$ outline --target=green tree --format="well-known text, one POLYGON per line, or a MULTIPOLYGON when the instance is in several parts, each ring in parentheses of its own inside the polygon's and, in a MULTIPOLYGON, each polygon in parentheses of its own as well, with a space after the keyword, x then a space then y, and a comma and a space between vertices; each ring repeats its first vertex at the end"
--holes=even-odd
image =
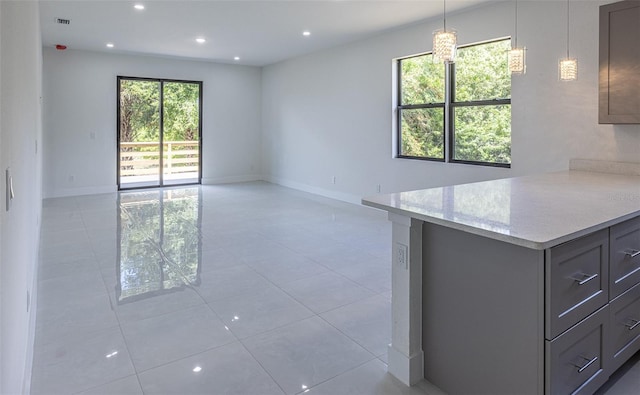
POLYGON ((403 155, 421 157, 444 158, 444 111, 445 89, 445 69, 443 64, 436 64, 431 61, 431 56, 425 55, 401 60, 401 98, 402 104, 442 104, 442 107, 428 108, 402 109, 401 114, 402 142, 401 151, 403 155))
POLYGON ((120 142, 150 141, 157 140, 159 136, 159 102, 160 94, 159 90, 160 84, 154 81, 134 80, 121 79, 120 84, 120 142))
MULTIPOLYGON (((454 159, 459 160, 498 163, 510 163, 511 151, 511 105, 479 105, 466 107, 456 107, 454 111, 455 138, 454 145, 454 159)), ((509 99, 511 95, 511 77, 508 67, 508 60, 507 53, 510 48, 510 40, 504 40, 467 47, 459 50, 455 70, 455 102, 468 102, 501 99, 509 99)))
POLYGON ((198 140, 199 120, 199 85, 194 83, 168 82, 164 84, 163 99, 164 97, 164 127, 165 139, 173 141, 193 141, 198 140))

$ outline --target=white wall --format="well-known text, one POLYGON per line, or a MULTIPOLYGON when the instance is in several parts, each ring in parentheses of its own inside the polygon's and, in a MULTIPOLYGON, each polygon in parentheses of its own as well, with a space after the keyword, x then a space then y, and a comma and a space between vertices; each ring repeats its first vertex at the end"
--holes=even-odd
POLYGON ((261 75, 260 68, 163 58, 99 53, 69 49, 65 51, 44 48, 44 196, 51 197, 116 191, 116 76, 146 77, 203 81, 203 183, 210 183, 254 180, 260 178, 260 95, 261 75), (95 139, 90 138, 95 133, 95 139))
POLYGON ((0 153, 1 189, 0 220, 1 224, 0 243, 0 393, 7 394, 28 393, 30 377, 35 323, 35 303, 27 309, 27 292, 33 294, 36 290, 36 268, 42 195, 39 181, 41 177, 41 155, 35 151, 36 142, 41 140, 41 110, 40 106, 42 58, 38 6, 37 2, 1 1, 0 6, 0 153), (5 212, 5 194, 4 171, 9 167, 12 173, 15 196, 11 210, 5 212))
MULTIPOLYGON (((612 1, 571 1, 571 54, 579 59, 579 81, 561 84, 557 78, 557 60, 566 55, 566 1, 519 1, 518 42, 527 47, 527 75, 512 78, 512 168, 508 169, 392 158, 392 119, 394 115, 392 99, 392 59, 431 50, 431 32, 441 27, 441 20, 431 21, 355 43, 274 64, 263 69, 262 114, 263 166, 266 178, 277 183, 356 202, 363 196, 375 194, 377 184, 381 185, 383 193, 567 169, 570 158, 583 158, 640 162, 640 125, 597 125, 598 63, 598 6, 612 1)), ((496 3, 447 17, 448 26, 457 28, 459 45, 513 35, 513 2, 496 3)))

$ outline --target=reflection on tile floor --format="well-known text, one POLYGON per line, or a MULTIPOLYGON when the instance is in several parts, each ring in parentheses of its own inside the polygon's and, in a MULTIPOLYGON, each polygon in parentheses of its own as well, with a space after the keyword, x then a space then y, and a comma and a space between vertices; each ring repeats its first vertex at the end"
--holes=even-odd
MULTIPOLYGON (((293 394, 306 392, 320 394, 441 394, 439 390, 425 382, 409 389, 386 373, 386 347, 390 334, 390 226, 384 213, 264 183, 247 183, 50 199, 44 201, 40 255, 36 340, 31 389, 33 394, 227 394, 293 394)), ((635 372, 624 377, 640 377, 635 372)), ((619 386, 630 385, 622 379, 619 386)))

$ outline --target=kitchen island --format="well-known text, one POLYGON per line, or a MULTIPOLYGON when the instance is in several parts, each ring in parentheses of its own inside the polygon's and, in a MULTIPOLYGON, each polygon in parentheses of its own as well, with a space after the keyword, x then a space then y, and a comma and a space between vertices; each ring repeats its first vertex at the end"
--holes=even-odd
POLYGON ((392 340, 388 350, 388 371, 409 386, 424 378, 449 393, 531 394, 590 393, 598 389, 620 365, 640 348, 640 173, 640 165, 612 165, 575 161, 571 166, 581 169, 615 171, 623 174, 576 170, 383 195, 363 199, 363 204, 388 211, 393 228, 392 252, 392 340))

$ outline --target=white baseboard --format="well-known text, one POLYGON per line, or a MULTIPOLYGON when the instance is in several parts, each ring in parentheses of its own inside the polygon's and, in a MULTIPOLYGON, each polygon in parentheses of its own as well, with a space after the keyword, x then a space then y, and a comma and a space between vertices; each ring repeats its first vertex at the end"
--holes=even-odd
MULTIPOLYGON (((202 178, 202 185, 209 185, 239 183, 245 182, 264 181, 290 188, 353 204, 361 205, 361 196, 314 186, 277 177, 254 174, 246 175, 220 177, 202 178)), ((44 196, 45 199, 50 198, 89 195, 94 194, 113 193, 117 192, 117 185, 111 186, 82 187, 76 188, 62 188, 56 189, 44 196)))
POLYGON ((48 198, 66 197, 108 193, 113 193, 117 192, 117 185, 111 186, 100 186, 90 187, 68 188, 64 188, 56 189, 51 193, 44 196, 45 199, 48 198))
POLYGON ((202 184, 205 185, 228 184, 233 183, 237 183, 257 181, 262 181, 263 177, 261 175, 257 175, 248 175, 232 176, 224 177, 206 178, 202 178, 202 184))
POLYGON ((272 176, 264 176, 263 180, 271 183, 306 192, 349 203, 361 205, 361 198, 360 196, 342 192, 330 190, 301 183, 272 176))

